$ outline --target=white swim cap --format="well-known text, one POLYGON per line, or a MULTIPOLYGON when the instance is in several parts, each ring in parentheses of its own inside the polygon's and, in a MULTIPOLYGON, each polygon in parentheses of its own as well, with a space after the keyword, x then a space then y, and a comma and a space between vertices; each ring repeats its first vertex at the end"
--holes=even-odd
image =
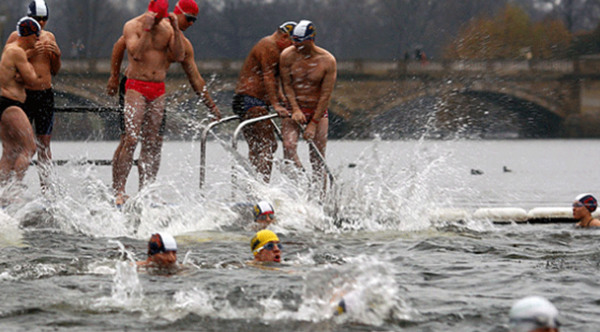
POLYGON ((167 233, 163 232, 159 232, 152 235, 149 241, 148 246, 148 257, 158 253, 165 252, 173 251, 177 251, 177 245, 175 240, 173 236, 167 233))
POLYGON ((509 314, 509 323, 511 332, 529 332, 541 328, 557 328, 561 325, 558 319, 559 312, 555 306, 545 298, 537 296, 529 296, 518 301, 511 307, 509 314))
POLYGON ((42 17, 47 19, 49 15, 49 12, 48 7, 44 0, 35 0, 30 3, 28 7, 27 16, 34 17, 42 17))

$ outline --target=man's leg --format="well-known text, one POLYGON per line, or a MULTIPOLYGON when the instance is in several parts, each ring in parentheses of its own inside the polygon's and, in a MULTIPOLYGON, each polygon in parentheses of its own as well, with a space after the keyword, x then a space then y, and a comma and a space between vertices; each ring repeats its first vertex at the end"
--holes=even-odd
POLYGON ((159 156, 159 158, 151 159, 151 164, 146 166, 146 173, 142 172, 142 163, 138 163, 139 185, 139 191, 145 186, 145 178, 151 179, 155 180, 157 176, 160 166, 161 157, 163 143, 164 139, 164 132, 166 124, 166 108, 163 112, 163 116, 159 130, 159 133, 157 138, 155 144, 149 147, 151 150, 148 154, 159 156))
MULTIPOLYGON (((327 143, 328 129, 328 118, 323 118, 318 122, 317 128, 313 142, 323 158, 325 158, 326 147, 327 143)), ((312 146, 310 146, 310 159, 313 171, 313 180, 316 182, 323 182, 323 189, 325 193, 326 187, 326 181, 325 166, 322 160, 314 150, 312 146)))
POLYGON ((162 138, 159 134, 164 114, 165 97, 164 95, 149 103, 149 104, 143 120, 143 124, 141 150, 138 165, 142 174, 140 178, 140 189, 155 181, 160 165, 161 156, 162 138))
POLYGON ((37 135, 37 144, 38 166, 38 170, 40 181, 42 193, 45 193, 50 185, 50 179, 49 179, 52 167, 51 161, 52 157, 50 147, 51 135, 37 135))
POLYGON ((128 90, 125 97, 124 119, 125 121, 125 133, 122 140, 122 146, 115 153, 113 160, 113 188, 116 194, 115 205, 122 205, 124 202, 123 196, 125 192, 126 182, 133 163, 133 155, 138 141, 140 137, 140 133, 143 119, 146 107, 146 102, 144 97, 138 92, 134 90, 128 90))
POLYGON ((2 141, 3 151, 0 160, 0 182, 5 185, 11 177, 13 172, 18 181, 22 181, 28 168, 36 148, 33 131, 29 122, 24 112, 18 107, 13 106, 6 109, 2 115, 0 122, 0 138, 2 141))
POLYGON ((284 152, 284 158, 293 162, 296 167, 303 170, 303 167, 297 154, 297 148, 300 131, 298 124, 290 118, 285 118, 287 119, 282 119, 282 129, 284 152))
MULTIPOLYGON (((269 183, 272 170, 273 156, 277 148, 277 144, 275 136, 273 124, 270 120, 265 120, 244 127, 244 135, 249 148, 249 158, 251 163, 259 174, 260 173, 264 182, 269 183)), ((264 107, 257 106, 249 109, 244 119, 249 119, 254 118, 268 114, 268 110, 264 107)))

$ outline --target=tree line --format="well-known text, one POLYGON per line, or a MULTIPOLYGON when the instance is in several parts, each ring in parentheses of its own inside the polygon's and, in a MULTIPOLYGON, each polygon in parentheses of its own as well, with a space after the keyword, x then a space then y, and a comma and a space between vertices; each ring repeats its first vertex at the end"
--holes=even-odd
MULTIPOLYGON (((448 53, 457 36, 464 37, 481 26, 487 27, 486 18, 493 18, 506 8, 507 2, 523 11, 512 16, 503 23, 518 25, 508 33, 522 34, 524 29, 529 29, 537 39, 556 38, 555 32, 568 32, 569 36, 560 36, 575 41, 589 41, 589 35, 581 32, 594 30, 600 16, 600 0, 509 0, 491 1, 469 0, 299 0, 196 0, 200 9, 198 20, 185 34, 194 43, 197 58, 243 59, 251 48, 261 37, 271 34, 283 21, 307 19, 312 20, 317 28, 317 43, 330 51, 340 60, 363 59, 377 59, 388 60, 401 59, 406 52, 412 54, 415 49, 425 50, 428 56, 439 57, 448 53), (530 23, 523 17, 523 13, 529 18, 530 23)), ((46 28, 54 32, 66 58, 106 58, 110 56, 112 45, 122 33, 123 23, 146 10, 148 0, 46 0, 50 10, 50 19, 46 28)), ((4 42, 19 18, 25 14, 29 0, 13 0, 0 3, 0 36, 4 42)), ((541 46, 530 45, 521 37, 518 44, 513 47, 519 50, 528 47, 538 50, 544 57, 560 55, 555 48, 545 49, 541 46)), ((480 40, 474 38, 466 41, 469 45, 480 40)), ((171 0, 169 9, 173 10, 176 0, 171 0)), ((560 44, 561 40, 553 42, 560 44)))

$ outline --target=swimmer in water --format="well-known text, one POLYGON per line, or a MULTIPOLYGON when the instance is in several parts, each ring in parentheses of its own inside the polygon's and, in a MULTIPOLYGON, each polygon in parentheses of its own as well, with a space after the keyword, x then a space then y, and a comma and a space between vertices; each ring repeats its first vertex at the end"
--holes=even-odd
POLYGON ((572 206, 573 218, 579 222, 575 225, 578 227, 600 227, 600 221, 592 216, 592 212, 596 210, 598 205, 597 201, 591 194, 585 193, 586 194, 581 194, 575 198, 575 200, 572 206))
POLYGON ((253 224, 253 228, 258 230, 267 228, 272 223, 276 222, 276 218, 273 207, 270 203, 265 201, 261 201, 254 206, 253 211, 254 219, 255 223, 253 224))
POLYGON ((177 244, 173 236, 167 233, 159 232, 152 235, 148 243, 148 257, 146 261, 138 261, 137 264, 138 267, 165 269, 174 269, 178 268, 177 261, 177 244))
POLYGON ((560 323, 558 319, 559 312, 555 306, 545 298, 537 296, 529 296, 518 301, 510 308, 509 317, 510 332, 559 332, 560 323))
POLYGON ((281 263, 281 258, 283 247, 281 244, 279 239, 275 233, 269 230, 262 230, 257 232, 255 236, 251 239, 250 246, 254 256, 254 262, 258 262, 262 263, 269 262, 281 263))

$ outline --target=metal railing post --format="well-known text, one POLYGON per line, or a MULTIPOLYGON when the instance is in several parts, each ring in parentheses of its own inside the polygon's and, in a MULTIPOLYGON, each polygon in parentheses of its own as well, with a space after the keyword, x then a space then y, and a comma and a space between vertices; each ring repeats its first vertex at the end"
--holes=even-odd
POLYGON ((207 125, 204 129, 201 136, 200 160, 200 173, 199 188, 201 189, 205 183, 206 167, 206 150, 207 138, 208 134, 212 128, 218 125, 235 120, 239 119, 239 116, 235 115, 228 117, 224 118, 219 121, 212 122, 207 125))

